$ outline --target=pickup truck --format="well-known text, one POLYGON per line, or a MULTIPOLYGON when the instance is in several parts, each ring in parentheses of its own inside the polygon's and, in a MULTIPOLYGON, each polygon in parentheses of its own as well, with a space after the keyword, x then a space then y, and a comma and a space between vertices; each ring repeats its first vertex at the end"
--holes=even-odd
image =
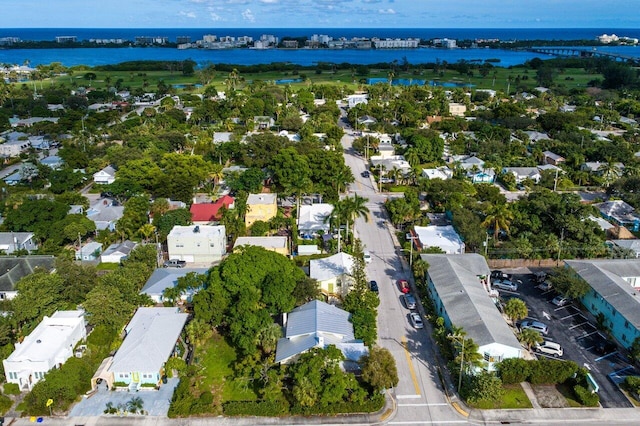
POLYGON ((186 265, 186 261, 175 259, 172 259, 165 261, 163 265, 166 268, 170 267, 179 268, 184 268, 186 265))

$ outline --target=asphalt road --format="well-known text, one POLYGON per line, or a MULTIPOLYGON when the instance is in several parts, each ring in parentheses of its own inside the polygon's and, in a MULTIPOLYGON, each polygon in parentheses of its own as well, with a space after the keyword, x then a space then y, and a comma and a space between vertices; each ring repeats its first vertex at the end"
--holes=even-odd
POLYGON ((356 193, 368 199, 367 206, 370 211, 367 220, 360 218, 356 220, 356 231, 366 250, 370 252, 372 261, 366 265, 367 278, 378 281, 379 289, 380 305, 378 309, 378 344, 390 350, 396 361, 400 381, 394 391, 397 407, 395 416, 387 424, 446 424, 467 423, 466 418, 460 415, 448 402, 440 379, 427 323, 425 329, 415 329, 408 320, 409 310, 402 304, 401 293, 396 283, 398 279, 409 279, 408 267, 400 255, 399 247, 392 237, 393 231, 383 206, 387 196, 377 193, 373 179, 363 177, 361 173, 366 169, 365 159, 354 153, 351 147, 353 136, 349 133, 342 138, 346 164, 353 170, 355 181, 348 189, 350 194, 356 193))

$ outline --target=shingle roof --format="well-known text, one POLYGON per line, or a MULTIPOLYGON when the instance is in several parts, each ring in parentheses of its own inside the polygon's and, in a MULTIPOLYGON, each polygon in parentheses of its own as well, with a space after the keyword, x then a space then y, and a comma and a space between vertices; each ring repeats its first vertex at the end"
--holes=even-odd
POLYGON ((109 371, 114 372, 156 372, 160 370, 171 354, 189 314, 179 313, 178 308, 168 307, 140 307, 126 328, 127 336, 115 355, 109 371))
POLYGON ((479 346, 496 343, 520 349, 521 346, 481 282, 479 276, 489 276, 490 271, 484 258, 477 254, 459 254, 455 255, 431 254, 422 254, 421 258, 429 264, 428 274, 432 282, 452 324, 463 329, 479 346))
POLYGON ((636 295, 638 291, 622 277, 640 277, 640 259, 604 259, 602 260, 567 260, 566 264, 585 281, 626 319, 636 327, 640 329, 640 301, 636 295))
POLYGON ((55 257, 51 256, 30 256, 24 257, 0 256, 0 271, 7 271, 0 276, 0 291, 14 291, 15 284, 22 278, 34 272, 38 267, 49 271, 54 268, 55 261, 55 257))

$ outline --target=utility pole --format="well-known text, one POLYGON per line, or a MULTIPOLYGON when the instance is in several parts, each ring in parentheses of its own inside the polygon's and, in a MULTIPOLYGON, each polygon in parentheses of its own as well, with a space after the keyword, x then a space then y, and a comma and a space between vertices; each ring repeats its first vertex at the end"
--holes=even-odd
POLYGON ((82 245, 81 235, 79 231, 78 233, 78 237, 79 249, 80 258, 81 264, 83 261, 82 245))
POLYGON ((557 264, 558 266, 560 261, 561 255, 562 246, 564 235, 564 228, 562 228, 561 231, 561 237, 559 243, 559 247, 557 260, 557 264))

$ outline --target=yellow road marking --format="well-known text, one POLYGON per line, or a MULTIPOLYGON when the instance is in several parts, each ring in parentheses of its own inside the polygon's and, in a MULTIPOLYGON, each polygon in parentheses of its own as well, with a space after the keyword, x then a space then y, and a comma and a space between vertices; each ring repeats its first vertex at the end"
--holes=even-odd
POLYGON ((407 342, 405 337, 403 336, 401 340, 401 343, 405 351, 406 358, 408 363, 410 372, 414 386, 416 394, 421 395, 421 393, 420 389, 411 358, 411 356, 407 348, 407 342))

